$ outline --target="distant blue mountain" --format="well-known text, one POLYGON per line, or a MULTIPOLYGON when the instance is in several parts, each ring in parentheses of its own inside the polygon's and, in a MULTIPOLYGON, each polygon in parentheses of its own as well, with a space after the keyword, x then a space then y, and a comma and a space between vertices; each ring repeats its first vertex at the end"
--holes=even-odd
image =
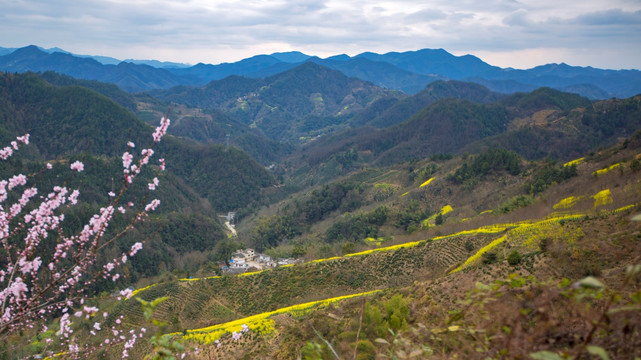
POLYGON ((6 48, 0 47, 0 56, 3 56, 11 53, 17 49, 15 48, 6 48))
POLYGON ((356 56, 356 58, 365 58, 373 61, 384 62, 391 64, 399 68, 413 73, 427 75, 436 75, 455 80, 459 80, 474 76, 485 77, 484 75, 494 74, 500 72, 501 68, 489 65, 478 58, 471 55, 459 56, 455 56, 442 49, 423 49, 423 50, 403 52, 402 53, 392 52, 381 55, 369 52, 363 53, 356 56))
POLYGON ((277 52, 270 55, 280 61, 288 63, 300 63, 305 61, 311 57, 311 56, 302 53, 297 51, 293 51, 291 52, 277 52))
POLYGON ((0 57, 0 70, 7 72, 42 72, 51 70, 80 79, 97 80, 116 84, 124 90, 132 92, 148 90, 158 88, 168 88, 179 85, 193 85, 203 83, 199 79, 174 74, 164 69, 159 69, 146 65, 138 65, 122 62, 117 65, 105 65, 91 58, 84 58, 61 52, 46 53, 35 46, 27 46, 0 57))
POLYGON ((516 92, 531 91, 540 87, 549 87, 582 95, 592 99, 600 99, 613 97, 626 98, 641 93, 641 70, 606 70, 589 67, 578 67, 565 64, 548 64, 525 70, 520 70, 493 66, 472 55, 455 56, 442 49, 425 49, 414 51, 379 54, 367 52, 352 57, 342 54, 323 59, 298 52, 279 52, 268 55, 257 55, 237 62, 214 65, 200 63, 193 66, 177 63, 162 62, 154 60, 127 60, 123 62, 113 58, 96 56, 77 56, 58 48, 45 49, 30 46, 19 49, 0 48, 0 71, 22 72, 27 71, 45 71, 50 70, 78 78, 111 82, 128 91, 141 91, 166 88, 179 85, 201 85, 233 75, 254 78, 264 78, 290 70, 306 62, 312 62, 342 72, 346 75, 369 81, 378 86, 411 94, 417 93, 435 80, 459 80, 481 84, 493 91, 507 94, 516 92))
POLYGON ((205 82, 222 79, 231 75, 235 75, 246 76, 276 64, 284 63, 274 57, 269 55, 258 55, 233 63, 224 63, 217 65, 213 65, 200 63, 192 67, 180 69, 170 69, 171 72, 178 75, 187 75, 197 77, 205 82))

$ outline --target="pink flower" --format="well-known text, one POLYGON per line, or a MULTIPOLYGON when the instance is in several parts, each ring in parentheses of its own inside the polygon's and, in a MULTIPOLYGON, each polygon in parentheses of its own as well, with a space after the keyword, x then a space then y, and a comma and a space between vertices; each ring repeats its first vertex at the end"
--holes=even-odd
POLYGON ((155 210, 160 203, 160 200, 156 199, 155 199, 150 202, 150 203, 146 205, 145 210, 147 212, 155 210))
POLYGON ((233 340, 239 340, 241 337, 241 333, 237 332, 233 332, 232 335, 233 340))
POLYGON ((79 191, 77 189, 72 192, 72 193, 69 197, 69 201, 74 205, 78 204, 77 203, 77 199, 79 195, 79 191))
POLYGON ((160 124, 155 130, 152 136, 155 142, 159 142, 164 135, 165 135, 167 130, 170 123, 170 119, 162 117, 160 124))
POLYGON ((139 242, 136 242, 133 246, 132 244, 131 250, 129 255, 132 256, 136 254, 137 252, 143 248, 143 244, 139 242))
POLYGON ((135 148, 135 144, 133 142, 129 141, 128 143, 127 141, 127 146, 131 148, 135 148))
POLYGON ((28 133, 21 137, 17 137, 17 140, 25 144, 29 144, 29 140, 30 134, 28 134, 28 133))
POLYGON ((126 170, 130 166, 133 160, 133 155, 128 152, 124 152, 122 156, 123 166, 126 170))
POLYGON ((53 164, 47 163, 46 166, 47 169, 52 169, 53 166, 51 165, 53 164))
MULTIPOLYGON (((126 297, 124 298, 129 299, 132 295, 133 292, 132 289, 128 288, 127 289, 121 290, 119 293, 120 295, 126 297)), ((120 319, 116 320, 116 323, 120 323, 120 319)))
POLYGON ((17 186, 25 185, 27 181, 27 177, 26 176, 22 174, 18 174, 9 179, 8 188, 8 190, 11 190, 17 186))
POLYGON ((75 161, 75 162, 71 164, 70 168, 72 169, 70 170, 75 170, 79 172, 82 172, 84 169, 84 165, 83 163, 79 161, 75 161))

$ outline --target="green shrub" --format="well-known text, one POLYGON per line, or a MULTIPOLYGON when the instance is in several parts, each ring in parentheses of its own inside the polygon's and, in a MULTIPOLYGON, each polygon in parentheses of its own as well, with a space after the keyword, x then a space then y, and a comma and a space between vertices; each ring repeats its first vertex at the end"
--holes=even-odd
POLYGON ((497 260, 497 254, 494 252, 487 252, 482 254, 482 262, 485 264, 491 264, 496 262, 497 260))
POLYGON ((513 266, 520 264, 522 260, 522 256, 521 255, 516 249, 513 249, 509 254, 507 258, 508 263, 513 266))

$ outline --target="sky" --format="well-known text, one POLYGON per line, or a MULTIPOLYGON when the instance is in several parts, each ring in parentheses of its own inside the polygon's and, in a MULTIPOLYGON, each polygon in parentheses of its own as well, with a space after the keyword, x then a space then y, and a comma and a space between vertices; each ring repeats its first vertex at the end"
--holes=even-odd
POLYGON ((442 48, 456 56, 472 54, 492 65, 525 69, 544 64, 564 62, 571 65, 615 69, 641 69, 641 0, 439 0, 419 1, 317 0, 284 1, 273 0, 0 0, 0 47, 10 48, 37 45, 45 48, 58 47, 76 54, 109 56, 119 59, 152 59, 193 64, 233 62, 255 55, 287 51, 298 51, 322 57, 343 54, 353 56, 366 51, 380 53, 442 48))

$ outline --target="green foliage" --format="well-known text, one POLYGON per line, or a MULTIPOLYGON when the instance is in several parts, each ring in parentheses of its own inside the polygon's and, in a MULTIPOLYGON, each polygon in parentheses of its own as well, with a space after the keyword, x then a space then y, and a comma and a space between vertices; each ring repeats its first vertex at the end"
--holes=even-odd
POLYGON ((448 180, 458 184, 468 183, 470 184, 475 183, 490 173, 505 171, 512 175, 518 175, 521 171, 520 163, 521 159, 519 155, 511 151, 503 149, 490 149, 475 156, 470 165, 466 162, 452 174, 448 175, 448 180))
POLYGON ((367 213, 360 213, 353 215, 348 215, 342 220, 335 221, 332 225, 326 232, 325 239, 329 242, 333 242, 342 240, 357 241, 361 240, 367 237, 378 237, 379 227, 383 225, 387 220, 389 211, 387 207, 380 206, 371 212, 367 213))
POLYGON ((531 180, 527 184, 526 186, 531 194, 535 195, 543 191, 552 184, 556 183, 560 183, 568 179, 578 175, 576 165, 569 166, 557 165, 553 162, 549 160, 545 160, 542 165, 535 170, 531 180))
POLYGON ((267 248, 276 246, 285 240, 290 239, 301 233, 301 231, 294 222, 291 216, 287 215, 275 215, 271 217, 259 219, 253 228, 250 237, 252 244, 258 251, 262 251, 267 248))
POLYGON ((300 355, 303 360, 318 360, 323 359, 322 354, 323 356, 323 346, 315 342, 306 342, 304 346, 300 350, 300 355))
POLYGON ((163 297, 157 298, 151 301, 146 301, 140 298, 136 297, 136 300, 141 303, 145 319, 153 324, 156 328, 156 333, 149 339, 149 343, 153 346, 153 354, 146 355, 145 359, 159 360, 163 359, 170 360, 176 360, 176 353, 184 352, 185 348, 183 343, 183 339, 175 335, 163 333, 168 323, 154 318, 154 313, 157 309, 158 305, 167 300, 168 300, 168 297, 163 297))
POLYGON ((343 245, 341 250, 344 255, 347 254, 354 253, 356 249, 356 247, 354 243, 352 242, 348 242, 343 245))
POLYGON ((407 323, 409 319, 409 306, 408 308, 409 299, 404 298, 401 294, 396 294, 389 299, 381 302, 378 306, 368 302, 365 304, 363 316, 363 330, 367 335, 368 338, 373 339, 380 337, 385 338, 390 334, 390 330, 395 333, 407 327, 407 323))
POLYGON ((533 203, 533 197, 526 195, 517 195, 507 200, 504 204, 499 206, 499 211, 502 213, 507 213, 519 208, 528 206, 533 203))
POLYGON ((508 254, 507 261, 510 265, 514 266, 520 264, 522 260, 522 257, 518 250, 514 249, 508 254))
POLYGON ((468 252, 471 252, 475 247, 473 243, 470 239, 467 239, 464 244, 465 248, 468 252))
POLYGON ((415 171, 410 174, 410 180, 414 182, 415 183, 420 183, 430 178, 437 170, 438 172, 438 167, 435 163, 430 163, 424 167, 416 171, 415 171))
POLYGON ((390 214, 390 216, 393 220, 394 226, 408 230, 410 226, 420 227, 421 223, 428 215, 429 209, 422 206, 417 200, 412 200, 404 207, 399 210, 390 214))
POLYGON ((490 264, 492 264, 496 262, 498 258, 496 253, 494 252, 486 252, 482 254, 482 262, 487 265, 490 264))
POLYGON ((224 261, 226 262, 230 260, 233 253, 240 249, 245 249, 245 245, 228 239, 224 240, 218 242, 214 250, 211 255, 211 260, 216 261, 224 261))
POLYGON ((307 250, 303 247, 299 245, 296 245, 292 251, 291 256, 291 257, 295 258, 299 258, 305 256, 307 252, 307 250))
POLYGON ((321 189, 312 191, 308 199, 302 204, 297 204, 297 212, 301 213, 307 223, 311 223, 321 220, 330 213, 336 210, 340 209, 344 211, 350 211, 355 209, 360 206, 362 199, 361 195, 364 190, 364 186, 348 182, 341 181, 322 186, 321 189))

